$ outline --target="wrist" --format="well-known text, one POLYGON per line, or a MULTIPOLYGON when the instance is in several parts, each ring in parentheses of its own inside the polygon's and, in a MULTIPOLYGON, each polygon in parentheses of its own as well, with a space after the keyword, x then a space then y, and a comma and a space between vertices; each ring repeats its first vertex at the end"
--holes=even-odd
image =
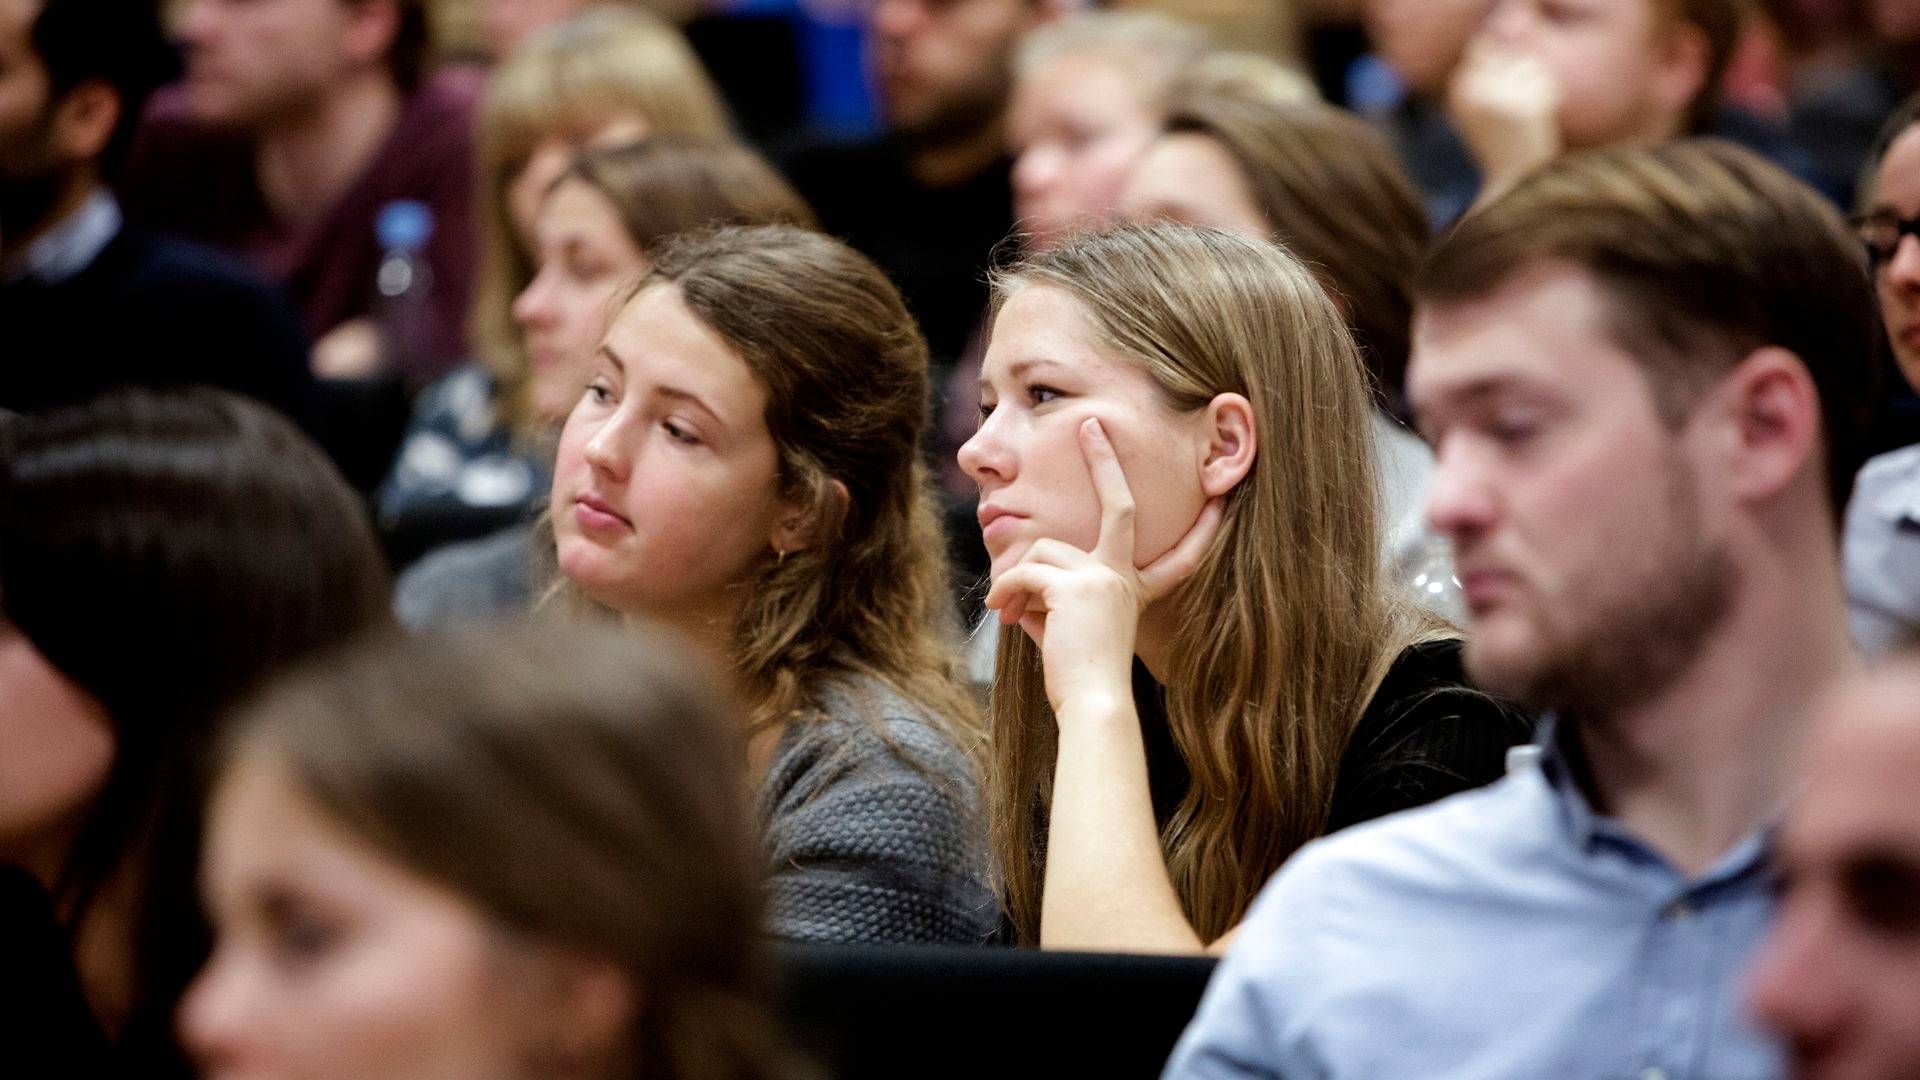
POLYGON ((1062 735, 1082 733, 1094 734, 1117 729, 1137 729, 1138 718, 1130 687, 1086 692, 1071 695, 1055 709, 1056 721, 1062 735))

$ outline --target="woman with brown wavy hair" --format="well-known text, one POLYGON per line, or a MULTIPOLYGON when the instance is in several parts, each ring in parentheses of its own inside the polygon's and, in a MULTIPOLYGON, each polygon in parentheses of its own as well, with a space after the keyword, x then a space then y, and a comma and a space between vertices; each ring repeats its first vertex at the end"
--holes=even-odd
POLYGON ((312 1075, 373 1079, 419 1076, 767 1080, 796 1074, 768 1016, 769 966, 760 942, 760 860, 745 811, 741 746, 720 695, 660 635, 559 632, 550 627, 447 637, 375 638, 284 681, 235 717, 216 773, 202 877, 219 942, 181 1009, 181 1034, 207 1075, 312 1075))
POLYGON ((1267 878, 1297 847, 1325 832, 1495 779, 1529 725, 1463 685, 1454 631, 1382 581, 1367 380, 1345 321, 1300 262, 1275 245, 1218 231, 1163 224, 1084 234, 996 276, 996 317, 983 368, 981 427, 959 458, 981 489, 980 522, 993 565, 988 603, 1004 625, 991 701, 990 815, 1007 907, 1020 938, 1052 947, 1191 952, 1222 943, 1267 878))
POLYGON ((557 563, 569 589, 594 607, 669 624, 735 677, 745 702, 772 869, 772 927, 786 938, 832 941, 982 940, 999 921, 984 875, 985 837, 978 810, 978 714, 958 672, 944 556, 919 443, 928 421, 927 347, 896 291, 874 264, 836 240, 789 226, 728 228, 670 242, 619 308, 595 358, 592 381, 566 421, 559 444, 551 511, 557 563))

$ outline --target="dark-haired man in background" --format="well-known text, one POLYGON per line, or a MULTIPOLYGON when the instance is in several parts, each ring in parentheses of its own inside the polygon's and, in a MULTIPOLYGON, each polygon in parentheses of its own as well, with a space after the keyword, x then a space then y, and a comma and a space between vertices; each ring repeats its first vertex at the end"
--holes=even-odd
POLYGON ((464 357, 464 319, 470 274, 470 126, 480 80, 471 71, 427 75, 425 0, 188 0, 179 10, 187 78, 156 97, 135 147, 127 194, 131 216, 235 251, 290 294, 315 340, 315 373, 333 378, 393 372, 417 388, 464 357), (401 350, 377 333, 376 280, 384 254, 375 230, 383 211, 396 203, 420 203, 432 217, 422 257, 432 279, 419 329, 401 350))
POLYGON ((241 266, 202 248, 128 227, 109 183, 145 96, 170 70, 173 60, 159 29, 154 0, 0 0, 0 336, 0 408, 31 411, 78 402, 115 386, 211 384, 251 395, 306 423, 311 403, 306 342, 291 307, 241 266))

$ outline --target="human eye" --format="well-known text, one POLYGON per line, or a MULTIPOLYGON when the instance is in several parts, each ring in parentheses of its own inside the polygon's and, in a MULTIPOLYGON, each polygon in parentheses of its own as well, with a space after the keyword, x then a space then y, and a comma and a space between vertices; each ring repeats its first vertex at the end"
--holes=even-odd
POLYGON ((1846 896, 1860 921, 1882 937, 1911 939, 1920 938, 1920 867, 1903 859, 1884 857, 1870 857, 1849 868, 1844 876, 1846 896))
POLYGON ((1042 405, 1058 399, 1064 396, 1062 392, 1052 386, 1037 383, 1029 385, 1027 392, 1029 400, 1036 406, 1042 405))
POLYGON ((669 438, 678 443, 688 446, 695 446, 700 445, 701 441, 697 434, 684 425, 671 419, 662 420, 662 427, 669 438))
POLYGON ((584 393, 587 399, 596 404, 604 405, 613 402, 613 390, 607 379, 603 376, 596 376, 587 386, 584 393))

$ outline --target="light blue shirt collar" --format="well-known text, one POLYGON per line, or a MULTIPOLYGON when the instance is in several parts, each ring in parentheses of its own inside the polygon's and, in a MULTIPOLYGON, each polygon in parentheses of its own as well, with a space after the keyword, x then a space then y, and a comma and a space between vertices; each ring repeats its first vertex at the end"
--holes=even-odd
POLYGON ((32 280, 44 284, 59 284, 76 276, 89 267, 123 227, 124 215, 115 197, 105 187, 96 187, 80 206, 30 244, 26 249, 0 269, 0 281, 32 280))

